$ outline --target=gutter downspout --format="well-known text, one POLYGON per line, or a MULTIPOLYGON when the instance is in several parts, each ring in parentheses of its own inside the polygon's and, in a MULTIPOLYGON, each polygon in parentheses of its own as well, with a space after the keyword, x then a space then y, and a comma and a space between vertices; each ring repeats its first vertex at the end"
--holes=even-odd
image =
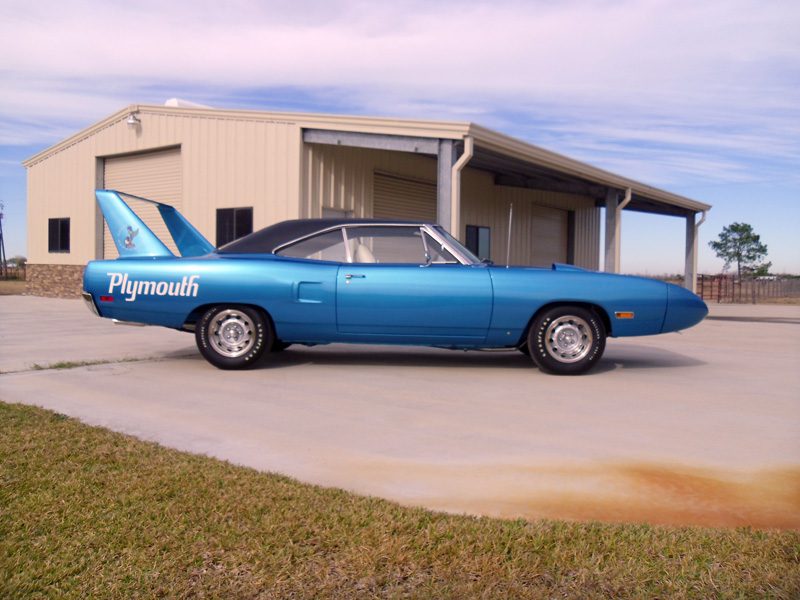
POLYGON ((697 293, 698 249, 699 228, 706 220, 708 211, 704 210, 702 213, 701 219, 694 225, 694 230, 692 256, 692 260, 691 285, 688 289, 693 293, 697 293))
POLYGON ((624 199, 617 207, 617 211, 621 211, 623 209, 629 204, 632 199, 632 188, 626 188, 625 193, 624 199))
POLYGON ((461 205, 460 190, 460 175, 462 170, 473 156, 474 152, 474 139, 471 135, 464 136, 464 152, 451 169, 451 196, 450 200, 451 208, 451 218, 449 230, 452 235, 459 240, 460 236, 460 209, 461 205))

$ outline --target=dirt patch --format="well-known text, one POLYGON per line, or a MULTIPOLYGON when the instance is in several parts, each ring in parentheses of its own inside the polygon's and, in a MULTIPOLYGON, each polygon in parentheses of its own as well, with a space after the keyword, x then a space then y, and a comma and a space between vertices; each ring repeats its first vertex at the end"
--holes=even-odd
POLYGON ((800 466, 756 471, 722 471, 690 467, 652 464, 549 467, 496 466, 490 467, 404 465, 399 472, 391 467, 375 468, 375 476, 383 478, 389 495, 404 502, 448 511, 511 518, 548 518, 569 520, 730 527, 747 526, 764 529, 778 528, 800 530, 800 466), (402 472, 414 471, 414 490, 403 490, 402 472))
POLYGON ((697 469, 674 469, 652 465, 639 465, 609 468, 611 478, 619 483, 620 489, 617 494, 601 493, 590 496, 565 493, 562 497, 533 499, 531 506, 547 512, 549 516, 573 519, 619 522, 640 522, 669 525, 695 525, 729 527, 747 526, 762 528, 800 529, 800 468, 775 470, 744 474, 723 474, 697 469))
POLYGON ((23 294, 26 290, 26 282, 23 280, 0 280, 0 295, 18 295, 23 294))

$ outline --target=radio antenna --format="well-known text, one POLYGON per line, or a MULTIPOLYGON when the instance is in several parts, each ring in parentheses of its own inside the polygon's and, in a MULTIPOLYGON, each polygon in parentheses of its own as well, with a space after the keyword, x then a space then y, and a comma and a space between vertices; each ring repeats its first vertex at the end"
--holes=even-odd
POLYGON ((506 266, 507 269, 510 264, 511 235, 513 218, 513 201, 509 207, 508 231, 507 240, 507 253, 506 266))

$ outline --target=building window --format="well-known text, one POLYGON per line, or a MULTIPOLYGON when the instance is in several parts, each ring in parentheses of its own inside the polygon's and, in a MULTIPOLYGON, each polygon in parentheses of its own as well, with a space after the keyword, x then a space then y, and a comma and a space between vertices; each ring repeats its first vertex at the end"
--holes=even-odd
POLYGON ((490 228, 484 226, 466 225, 466 247, 481 260, 490 259, 490 250, 491 246, 490 235, 490 228))
POLYGON ((52 218, 48 220, 48 253, 70 253, 70 218, 52 218))
POLYGON ((251 206, 245 208, 233 208, 217 209, 216 242, 217 247, 220 247, 253 232, 253 210, 251 206))

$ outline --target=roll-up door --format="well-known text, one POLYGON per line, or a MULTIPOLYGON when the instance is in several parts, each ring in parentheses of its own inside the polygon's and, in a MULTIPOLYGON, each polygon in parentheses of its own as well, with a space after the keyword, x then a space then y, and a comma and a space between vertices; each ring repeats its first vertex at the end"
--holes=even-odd
POLYGON ((373 218, 380 219, 395 219, 430 222, 436 222, 436 202, 437 192, 435 184, 423 181, 405 178, 384 173, 376 172, 374 178, 373 218))
POLYGON ((567 263, 568 235, 568 211, 540 206, 532 206, 531 224, 532 246, 532 264, 536 266, 550 266, 553 262, 567 263))
MULTIPOLYGON (((108 158, 104 159, 104 187, 169 204, 180 210, 182 209, 182 173, 180 147, 170 149, 108 158)), ((180 255, 156 207, 148 203, 125 198, 132 208, 173 253, 180 255)), ((118 253, 106 224, 104 224, 104 258, 110 259, 118 257, 118 253)))

